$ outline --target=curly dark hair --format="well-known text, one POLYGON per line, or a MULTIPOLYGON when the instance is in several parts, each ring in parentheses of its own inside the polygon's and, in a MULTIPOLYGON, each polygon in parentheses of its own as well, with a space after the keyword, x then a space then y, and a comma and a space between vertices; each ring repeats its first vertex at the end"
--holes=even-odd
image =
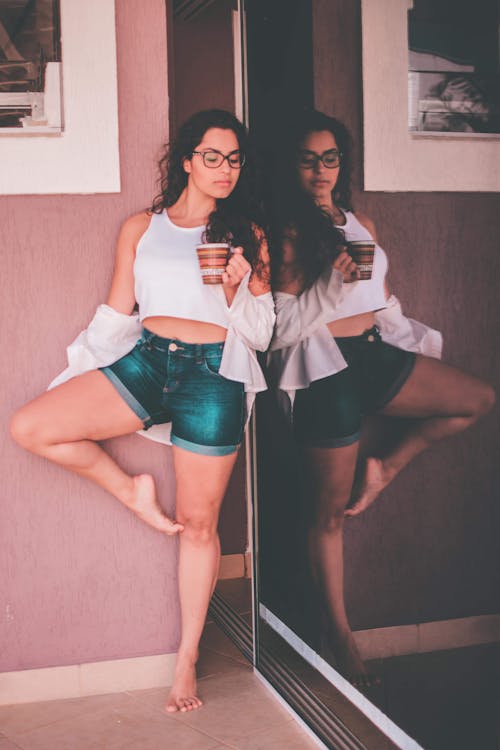
POLYGON ((246 258, 260 276, 264 265, 258 256, 264 235, 263 230, 264 224, 262 211, 257 196, 257 176, 253 151, 245 126, 232 114, 224 110, 212 109, 198 112, 190 117, 179 129, 175 139, 165 145, 163 154, 159 162, 160 177, 159 182, 160 191, 153 201, 151 212, 158 213, 171 206, 178 200, 188 181, 188 176, 183 167, 184 160, 191 158, 209 128, 219 128, 233 131, 238 141, 239 148, 245 155, 245 162, 234 190, 227 198, 216 200, 216 209, 209 215, 203 241, 212 242, 226 242, 243 247, 246 258))
POLYGON ((346 127, 339 121, 316 110, 305 110, 294 118, 285 143, 276 157, 273 172, 270 202, 270 236, 272 277, 278 280, 283 259, 283 240, 292 239, 294 245, 296 274, 301 280, 305 288, 310 287, 337 256, 346 242, 342 230, 334 225, 332 218, 300 185, 297 169, 297 158, 300 147, 307 135, 313 132, 328 131, 332 134, 342 155, 338 180, 332 192, 332 199, 335 204, 347 210, 352 210, 350 178, 351 168, 351 139, 346 127))

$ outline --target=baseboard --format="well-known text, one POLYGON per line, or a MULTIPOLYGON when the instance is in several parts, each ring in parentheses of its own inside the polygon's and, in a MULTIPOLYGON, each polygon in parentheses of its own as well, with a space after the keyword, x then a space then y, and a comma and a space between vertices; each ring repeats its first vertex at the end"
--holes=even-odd
MULTIPOLYGON (((362 659, 366 660, 459 648, 490 643, 500 642, 500 614, 475 616, 407 625, 403 625, 354 631, 353 635, 362 659)), ((282 635, 280 628, 285 627, 281 620, 272 613, 265 605, 261 604, 259 612, 262 618, 282 635)), ((331 656, 326 645, 322 644, 321 653, 326 658, 331 656)), ((287 632, 293 632, 287 628, 287 632)))
POLYGON ((496 642, 500 642, 500 615, 481 615, 462 618, 429 622, 411 625, 380 628, 369 630, 355 631, 354 636, 361 655, 364 660, 458 648, 496 642))
POLYGON ((236 553, 238 554, 222 555, 218 576, 219 580, 237 578, 246 578, 251 576, 251 562, 250 553, 236 553))
MULTIPOLYGON (((176 654, 160 655, 94 662, 90 663, 0 673, 0 705, 24 703, 82 697, 92 695, 168 686, 173 683, 176 654)), ((248 577, 251 569, 249 552, 222 556, 219 577, 223 579, 248 577)))
MULTIPOLYGON (((176 654, 158 655, 132 658, 0 673, 0 705, 82 697, 92 695, 168 686, 173 682, 176 654)), ((500 615, 485 615, 472 617, 360 631, 353 633, 364 660, 470 646, 500 641, 500 615)))
POLYGON ((65 666, 42 668, 0 673, 0 705, 24 703, 82 697, 92 695, 168 686, 173 682, 176 654, 158 655, 97 662, 65 666))

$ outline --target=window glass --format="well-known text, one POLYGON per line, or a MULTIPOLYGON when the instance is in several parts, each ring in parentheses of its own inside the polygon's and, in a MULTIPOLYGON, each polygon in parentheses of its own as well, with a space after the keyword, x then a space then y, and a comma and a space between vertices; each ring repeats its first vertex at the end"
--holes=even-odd
POLYGON ((61 131, 61 57, 59 0, 0 0, 0 134, 16 130, 20 133, 32 134, 41 131, 61 131))
POLYGON ((409 131, 418 131, 500 134, 499 0, 415 0, 408 16, 409 60, 409 131))

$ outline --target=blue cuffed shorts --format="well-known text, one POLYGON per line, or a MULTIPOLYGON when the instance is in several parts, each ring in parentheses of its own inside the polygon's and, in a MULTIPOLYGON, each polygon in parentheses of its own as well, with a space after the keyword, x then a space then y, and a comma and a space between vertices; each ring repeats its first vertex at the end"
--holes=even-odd
POLYGON ((196 453, 217 456, 227 455, 236 451, 242 439, 244 424, 245 397, 243 384, 223 377, 218 373, 225 343, 195 344, 160 337, 143 328, 142 337, 131 352, 109 366, 100 369, 109 379, 126 402, 143 422, 146 430, 154 424, 172 422, 171 440, 172 444, 196 453))
POLYGON ((379 411, 396 396, 413 370, 417 355, 384 343, 376 326, 375 326, 358 336, 335 338, 348 367, 333 375, 312 382, 308 388, 297 391, 293 409, 294 431, 299 442, 317 447, 334 448, 350 445, 358 441, 360 436, 363 416, 379 411))

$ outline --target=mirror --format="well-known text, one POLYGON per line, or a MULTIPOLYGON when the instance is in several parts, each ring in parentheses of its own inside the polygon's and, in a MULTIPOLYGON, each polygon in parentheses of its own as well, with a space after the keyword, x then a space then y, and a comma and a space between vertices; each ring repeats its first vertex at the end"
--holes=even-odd
MULTIPOLYGON (((499 602, 497 537, 492 519, 498 520, 494 481, 495 419, 491 414, 468 431, 437 444, 409 464, 366 511, 344 522, 344 592, 348 619, 369 674, 382 679, 368 687, 354 688, 332 633, 324 581, 319 586, 312 562, 311 532, 317 493, 325 466, 312 467, 309 452, 300 447, 285 415, 270 372, 271 389, 257 398, 256 421, 257 513, 256 666, 328 747, 494 748, 497 739, 499 602)), ((276 1, 246 0, 249 123, 260 149, 265 169, 283 144, 291 116, 307 105, 345 122, 353 139, 353 203, 357 211, 368 214, 376 223, 379 243, 389 254, 389 281, 407 314, 444 333, 445 361, 491 382, 494 376, 494 343, 489 311, 494 311, 495 227, 500 203, 495 194, 363 192, 361 3, 343 0, 276 1), (481 249, 481 271, 469 255, 472 247, 481 249)), ((367 456, 387 457, 415 427, 415 420, 374 416, 364 420, 358 465, 362 473, 367 456)), ((439 2, 441 14, 450 13, 458 3, 439 2)), ((461 12, 473 12, 469 3, 459 2, 461 12)), ((424 11, 437 3, 414 2, 424 11)), ((321 571, 331 581, 332 567, 321 571)))

